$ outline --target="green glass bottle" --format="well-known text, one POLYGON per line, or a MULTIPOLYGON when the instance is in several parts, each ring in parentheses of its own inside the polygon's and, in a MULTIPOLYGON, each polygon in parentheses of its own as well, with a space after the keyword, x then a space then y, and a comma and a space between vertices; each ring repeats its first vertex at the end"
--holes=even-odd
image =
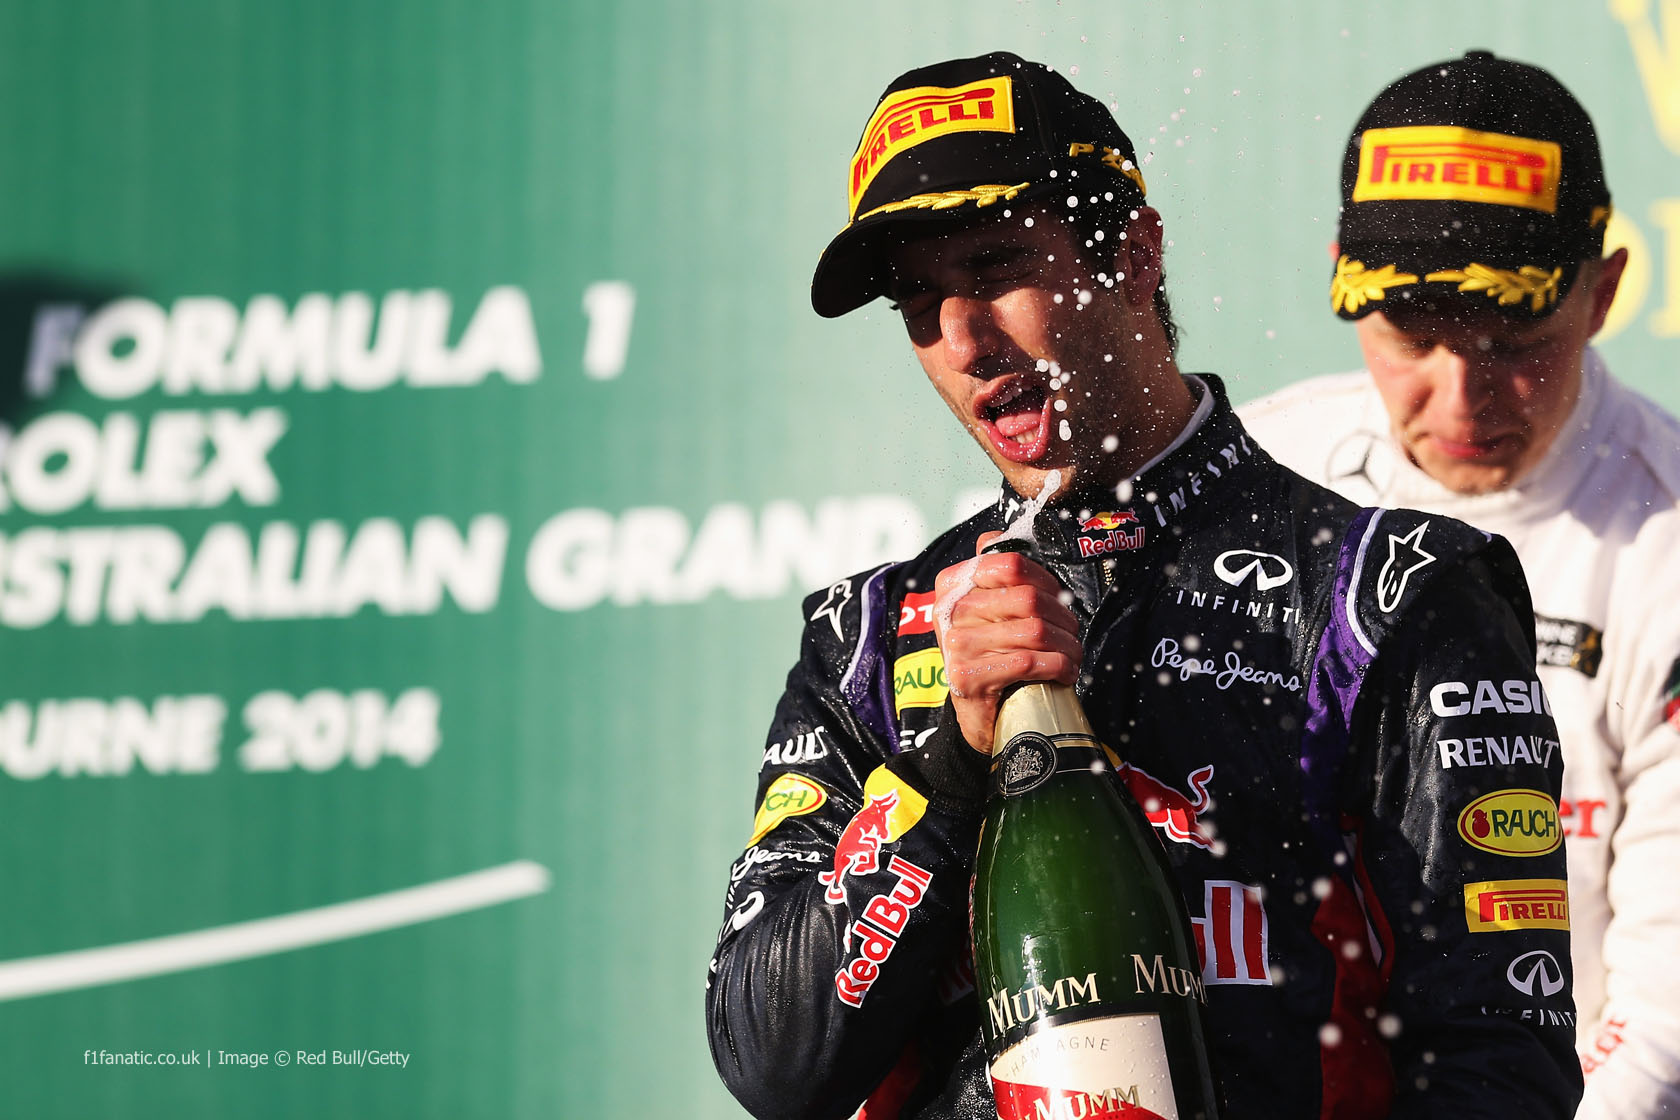
POLYGON ((977 853, 971 912, 974 959, 999 1120, 1068 1120, 1113 1117, 1129 1120, 1214 1120, 1218 1112, 1202 1022, 1205 990, 1185 908, 1156 837, 1134 801, 1124 792, 1072 689, 1058 684, 1032 683, 1017 687, 1000 706, 992 759, 991 794, 977 853))

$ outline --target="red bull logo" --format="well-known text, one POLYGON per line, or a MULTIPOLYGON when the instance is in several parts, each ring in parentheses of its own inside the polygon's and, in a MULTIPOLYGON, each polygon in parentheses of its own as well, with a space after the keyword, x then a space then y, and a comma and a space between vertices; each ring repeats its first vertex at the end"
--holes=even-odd
POLYGON ((1134 799, 1142 809, 1147 820, 1174 842, 1189 844, 1205 849, 1211 849, 1212 839, 1199 825, 1198 815, 1209 808, 1211 800, 1206 788, 1215 773, 1211 764, 1191 772, 1187 778, 1192 794, 1188 796, 1144 771, 1127 763, 1121 763, 1118 771, 1134 799))
POLYGON ((863 808, 849 822, 836 844, 833 869, 820 873, 819 879, 825 886, 825 900, 832 905, 845 901, 843 881, 846 874, 859 875, 875 874, 879 869, 881 844, 890 839, 890 813, 899 803, 897 791, 889 791, 883 795, 870 797, 863 808))
POLYGON ((1081 522, 1078 543, 1081 558, 1089 559, 1117 552, 1134 550, 1143 547, 1146 530, 1135 513, 1129 510, 1099 513, 1081 522), (1126 526, 1136 526, 1128 532, 1126 526))
POLYGON ((838 998, 850 1006, 859 1007, 893 951, 913 912, 924 898, 931 883, 931 872, 896 855, 889 860, 888 871, 898 881, 889 893, 876 894, 866 905, 861 917, 847 928, 845 945, 848 955, 856 948, 858 954, 837 972, 835 981, 838 998))

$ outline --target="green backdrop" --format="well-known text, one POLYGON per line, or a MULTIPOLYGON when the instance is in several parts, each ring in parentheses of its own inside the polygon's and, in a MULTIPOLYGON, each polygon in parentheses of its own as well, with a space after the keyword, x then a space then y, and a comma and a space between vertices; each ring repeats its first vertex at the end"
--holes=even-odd
POLYGON ((1400 72, 1478 45, 1550 66, 1595 113, 1631 269, 1604 349, 1620 376, 1672 407, 1680 299, 1680 28, 1642 0, 1390 4, 1011 0, 846 4, 409 0, 405 3, 112 0, 0 6, 0 642, 0 868, 0 1113, 19 1116, 738 1116, 712 1072, 702 1029, 702 987, 730 861, 747 835, 764 726, 795 648, 801 592, 918 545, 991 485, 982 459, 923 386, 894 318, 879 307, 830 323, 808 310, 809 269, 844 215, 844 165, 879 89, 902 69, 1002 47, 1051 63, 1118 108, 1165 220, 1184 367, 1222 372, 1239 398, 1358 362, 1351 330, 1328 313, 1327 282, 1341 145, 1361 106, 1400 72))

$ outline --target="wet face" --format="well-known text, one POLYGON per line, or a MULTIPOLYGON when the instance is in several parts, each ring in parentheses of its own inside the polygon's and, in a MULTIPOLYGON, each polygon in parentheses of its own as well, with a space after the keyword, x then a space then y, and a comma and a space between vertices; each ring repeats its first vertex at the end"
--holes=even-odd
MULTIPOLYGON (((1144 421, 1154 431, 1149 372, 1138 375, 1140 316, 1157 329, 1147 296, 1154 291, 1151 278, 1140 309, 1117 278, 1117 254, 1079 250, 1067 223, 1035 208, 901 246, 892 257, 889 295, 903 316, 915 354, 939 395, 1019 493, 1036 496, 1050 470, 1061 470, 1065 489, 1080 481, 1114 484, 1122 477, 1144 421)), ((1143 233, 1131 233, 1139 247, 1158 254, 1158 236, 1145 246, 1143 233)), ((1134 229, 1146 220, 1152 230, 1157 219, 1153 211, 1141 211, 1134 229)), ((1127 247, 1118 256, 1119 265, 1129 264, 1127 247)), ((1114 245, 1127 245, 1111 232, 1114 245)))
POLYGON ((1510 486, 1545 455, 1579 397, 1584 346, 1603 324, 1626 258, 1624 249, 1607 259, 1585 264, 1568 296, 1551 315, 1537 321, 1520 321, 1492 309, 1475 308, 1459 313, 1425 313, 1402 309, 1368 314, 1357 322, 1359 342, 1397 439, 1413 462, 1443 486, 1462 494, 1484 493, 1510 486))

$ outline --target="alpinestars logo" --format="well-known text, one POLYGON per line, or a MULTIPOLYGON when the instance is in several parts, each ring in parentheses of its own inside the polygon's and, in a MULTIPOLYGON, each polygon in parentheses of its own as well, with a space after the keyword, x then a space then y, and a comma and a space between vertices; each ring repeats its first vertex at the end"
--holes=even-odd
POLYGON ((853 593, 850 578, 834 583, 829 589, 826 598, 809 620, 814 624, 818 619, 827 618, 838 640, 844 639, 840 614, 852 597, 853 593))
POLYGON ((1516 990, 1527 996, 1549 997, 1561 991, 1564 986, 1563 973, 1556 959, 1548 951, 1536 950, 1521 955, 1512 961, 1507 971, 1508 980, 1516 990))
POLYGON ((1262 592, 1287 584, 1293 578, 1294 570, 1288 561, 1274 554, 1245 549, 1223 552, 1214 561, 1214 573, 1227 584, 1239 587, 1252 575, 1256 590, 1262 592))
POLYGON ((1411 575, 1437 558, 1421 548, 1421 540, 1430 523, 1426 520, 1405 536, 1389 535, 1389 556, 1378 576, 1378 606, 1385 613, 1391 613, 1398 607, 1411 575))

